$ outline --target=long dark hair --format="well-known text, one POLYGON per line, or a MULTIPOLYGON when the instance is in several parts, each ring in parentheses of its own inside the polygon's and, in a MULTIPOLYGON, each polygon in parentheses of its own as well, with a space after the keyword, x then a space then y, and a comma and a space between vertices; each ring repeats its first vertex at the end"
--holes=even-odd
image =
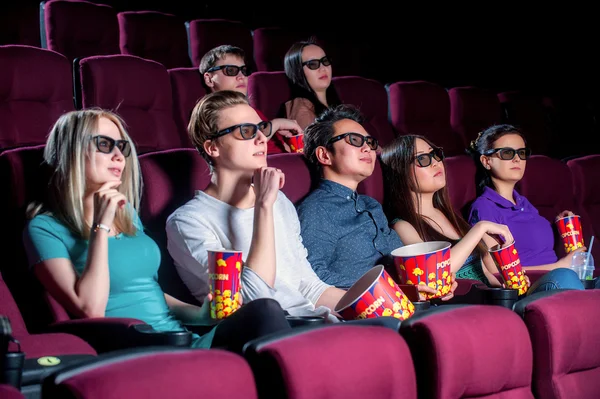
MULTIPOLYGON (((418 135, 407 135, 398 137, 381 151, 381 157, 385 192, 384 208, 390 219, 401 218, 413 226, 423 241, 449 241, 454 245, 458 240, 448 238, 431 226, 428 220, 434 223, 430 218, 423 216, 419 207, 420 201, 413 201, 413 192, 418 196, 419 188, 418 183, 414 177, 414 171, 417 166, 415 162, 416 140, 421 139, 433 148, 437 147, 428 138, 418 135)), ((433 204, 435 208, 440 210, 460 236, 464 237, 470 229, 470 225, 457 213, 453 210, 446 185, 433 194, 433 204)), ((476 249, 482 258, 487 252, 483 244, 479 243, 476 249)))
POLYGON ((525 137, 522 131, 513 125, 505 124, 491 126, 479 133, 476 139, 471 142, 467 151, 472 157, 476 166, 476 174, 477 196, 481 195, 486 187, 489 187, 495 191, 497 191, 493 183, 491 176, 491 172, 485 168, 481 162, 480 158, 485 152, 494 148, 493 145, 495 141, 506 135, 513 134, 519 135, 524 141, 526 143, 525 137))
MULTIPOLYGON (((309 85, 303 70, 302 59, 302 53, 304 48, 310 45, 320 46, 317 44, 315 39, 311 37, 310 40, 294 43, 286 53, 284 61, 284 69, 290 85, 292 99, 299 98, 306 98, 313 104, 316 117, 320 115, 327 107, 319 101, 316 95, 309 85)), ((326 97, 329 108, 339 105, 341 102, 332 82, 326 90, 326 97)))

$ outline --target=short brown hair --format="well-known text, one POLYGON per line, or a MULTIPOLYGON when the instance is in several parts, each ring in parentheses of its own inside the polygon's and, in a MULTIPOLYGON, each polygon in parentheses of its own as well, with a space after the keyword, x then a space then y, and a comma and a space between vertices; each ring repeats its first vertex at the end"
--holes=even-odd
POLYGON ((210 139, 218 130, 219 112, 225 109, 237 105, 245 104, 249 105, 247 98, 244 94, 234 91, 226 90, 211 93, 203 97, 196 105, 192 111, 188 129, 189 138, 198 151, 211 166, 213 165, 212 160, 204 149, 204 143, 210 139))
POLYGON ((207 72, 210 68, 214 67, 217 61, 222 59, 228 55, 232 55, 237 56, 244 60, 245 60, 245 53, 243 49, 230 45, 221 45, 210 50, 203 56, 200 63, 199 70, 202 75, 207 72))

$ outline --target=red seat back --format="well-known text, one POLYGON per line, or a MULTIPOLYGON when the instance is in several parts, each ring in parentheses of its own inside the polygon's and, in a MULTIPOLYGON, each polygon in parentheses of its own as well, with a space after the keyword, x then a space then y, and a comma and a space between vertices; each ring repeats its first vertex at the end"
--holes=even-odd
POLYGON ((7 148, 30 145, 44 144, 51 128, 60 115, 66 112, 74 110, 71 66, 66 58, 52 51, 27 46, 11 45, 9 46, 0 46, 0 100, 0 151, 7 148))
POLYGON ((294 43, 301 41, 308 40, 311 34, 307 32, 276 27, 256 28, 252 33, 254 52, 254 59, 258 71, 283 71, 285 54, 294 43))
POLYGON ((81 93, 75 93, 81 100, 82 108, 98 107, 112 110, 120 115, 127 125, 128 132, 135 143, 138 153, 181 147, 183 140, 173 120, 172 105, 172 92, 169 78, 166 68, 157 62, 127 55, 89 57, 81 60, 77 74, 81 82, 81 93))
POLYGON ((161 251, 161 265, 159 269, 159 281, 164 291, 190 303, 195 303, 195 300, 181 280, 175 268, 171 257, 167 249, 166 222, 169 215, 192 198, 196 190, 204 190, 208 185, 211 178, 208 165, 195 149, 176 149, 144 154, 139 158, 144 184, 140 214, 141 219, 146 229, 146 233, 156 241, 161 251))
POLYGON ((161 63, 167 68, 188 67, 192 65, 189 58, 186 32, 183 20, 173 15, 151 11, 128 11, 117 14, 119 24, 120 38, 119 43, 121 54, 133 55, 161 63))
POLYGON ((187 22, 187 27, 189 39, 189 51, 193 66, 197 68, 205 54, 212 49, 221 45, 230 45, 238 47, 244 50, 246 65, 250 66, 251 70, 256 70, 253 55, 253 44, 252 35, 250 29, 240 22, 222 19, 198 19, 187 22))
POLYGON ((52 0, 44 3, 40 11, 41 15, 42 47, 61 53, 71 62, 77 58, 99 55, 119 54, 119 30, 116 11, 111 7, 107 5, 78 0, 65 1, 61 0, 52 0))
POLYGON ((299 204, 310 192, 315 185, 313 171, 310 166, 308 161, 304 155, 300 153, 292 153, 288 154, 276 154, 268 156, 267 162, 269 166, 281 169, 285 176, 286 180, 282 191, 292 203, 299 204))
POLYGON ((262 112, 270 119, 281 117, 285 117, 284 103, 291 99, 291 92, 285 72, 258 72, 250 75, 248 82, 248 97, 252 106, 258 109, 262 112))
POLYGON ((446 175, 446 186, 449 193, 453 208, 455 212, 465 217, 470 205, 476 198, 476 185, 475 181, 476 167, 473 160, 469 156, 463 155, 445 158, 444 163, 446 175))
POLYGON ((0 271, 13 296, 28 327, 33 331, 38 331, 49 324, 54 319, 48 311, 41 285, 30 270, 23 242, 23 233, 26 222, 26 207, 33 201, 43 200, 48 182, 48 170, 42 167, 44 145, 9 150, 0 155, 0 180, 5 186, 5 194, 0 197, 0 208, 5 212, 3 222, 6 228, 0 229, 0 251, 3 255, 3 259, 0 263, 0 271))
POLYGON ((144 350, 125 353, 109 354, 100 357, 95 361, 72 367, 54 374, 45 381, 42 390, 42 397, 90 399, 111 398, 138 398, 157 399, 161 398, 184 399, 198 397, 218 397, 230 394, 240 398, 256 399, 257 395, 251 370, 243 358, 236 354, 217 349, 205 350, 154 350, 144 350), (227 375, 222 374, 226 369, 227 375))
POLYGON ((187 132, 188 125, 192 111, 198 101, 207 94, 202 81, 202 77, 199 72, 198 68, 176 68, 168 70, 171 83, 173 102, 173 116, 179 132, 182 137, 182 144, 186 147, 193 147, 187 132))
POLYGON ((506 398, 525 399, 533 399, 531 386, 532 366, 532 351, 530 337, 522 320, 515 312, 499 306, 481 305, 447 305, 434 312, 423 313, 420 317, 414 317, 402 322, 400 333, 408 343, 415 362, 419 397, 428 398, 475 398, 498 399, 506 398))
POLYGON ((600 339, 600 290, 572 290, 536 300, 527 306, 523 316, 529 332, 533 346, 533 389, 538 399, 597 398, 600 387, 600 348, 597 344, 600 339))
POLYGON ((342 103, 356 106, 361 112, 364 119, 363 126, 368 133, 378 139, 379 143, 384 146, 391 142, 394 138, 395 134, 388 120, 388 107, 387 94, 383 85, 375 80, 354 76, 346 76, 333 78, 333 83, 342 103))
POLYGON ((388 86, 389 97, 390 117, 392 125, 400 135, 418 134, 428 138, 436 145, 444 148, 446 155, 450 156, 463 154, 466 147, 462 137, 453 131, 450 124, 450 101, 446 89, 434 83, 423 81, 416 81, 412 82, 398 82, 388 86))
POLYGON ((295 330, 282 336, 268 337, 250 343, 246 350, 246 356, 254 371, 260 397, 284 397, 300 399, 317 397, 322 398, 416 398, 415 376, 410 353, 406 344, 395 330, 378 326, 345 326, 341 325, 313 329, 306 331, 295 330), (314 358, 320 358, 324 361, 315 362, 314 358), (369 377, 358 377, 366 372, 369 377))
POLYGON ((473 140, 477 138, 478 133, 491 126, 502 122, 503 118, 503 114, 499 99, 496 94, 492 91, 476 87, 469 86, 452 88, 448 91, 451 107, 451 125, 454 131, 459 134, 467 145, 473 140))
MULTIPOLYGON (((574 159, 567 162, 571 175, 573 183, 574 197, 582 217, 586 223, 583 227, 584 239, 586 243, 590 242, 591 236, 600 231, 600 187, 598 183, 600 180, 600 155, 593 155, 574 159)), ((593 245, 592 252, 594 258, 600 260, 600 246, 593 245)), ((596 275, 600 274, 600 267, 596 267, 596 275)))

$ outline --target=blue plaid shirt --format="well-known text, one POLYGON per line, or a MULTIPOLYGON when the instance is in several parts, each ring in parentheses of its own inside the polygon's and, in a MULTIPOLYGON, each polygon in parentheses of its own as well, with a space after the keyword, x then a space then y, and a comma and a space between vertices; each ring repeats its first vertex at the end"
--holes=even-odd
POLYGON ((379 202, 371 197, 360 195, 347 187, 329 180, 322 180, 320 186, 315 190, 299 205, 298 210, 303 242, 308 251, 308 260, 318 276, 326 283, 341 288, 348 288, 365 273, 377 264, 388 265, 391 261, 390 252, 403 245, 396 232, 389 227, 387 219, 379 202))

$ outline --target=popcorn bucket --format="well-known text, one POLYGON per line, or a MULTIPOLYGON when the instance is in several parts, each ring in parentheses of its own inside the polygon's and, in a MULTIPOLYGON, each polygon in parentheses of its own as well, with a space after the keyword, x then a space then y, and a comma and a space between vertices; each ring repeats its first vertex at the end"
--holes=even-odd
POLYGON ((210 303, 210 310, 211 318, 217 320, 223 319, 237 310, 240 306, 240 285, 242 261, 242 252, 233 250, 208 250, 208 266, 210 293, 212 294, 212 299, 210 303))
POLYGON ((296 135, 289 137, 284 137, 285 142, 290 146, 291 152, 298 153, 303 153, 304 151, 304 147, 303 134, 298 134, 300 135, 296 135))
POLYGON ((504 247, 496 245, 489 249, 489 251, 504 281, 506 288, 518 290, 518 294, 522 295, 526 293, 528 289, 527 284, 518 253, 514 245, 514 241, 504 247))
POLYGON ((403 320, 409 318, 414 312, 414 306, 411 302, 385 270, 383 265, 378 265, 367 272, 357 281, 352 286, 340 300, 335 308, 335 312, 339 313, 344 320, 356 320, 379 317, 390 316, 403 320))
POLYGON ((450 256, 451 243, 444 241, 432 241, 408 245, 398 248, 391 253, 398 273, 401 284, 425 285, 438 291, 436 294, 427 294, 428 299, 438 298, 450 294, 452 283, 450 256))
POLYGON ((583 247, 584 241, 580 220, 580 216, 575 215, 573 216, 567 216, 559 219, 555 222, 559 233, 563 241, 564 247, 567 254, 579 248, 583 247))

